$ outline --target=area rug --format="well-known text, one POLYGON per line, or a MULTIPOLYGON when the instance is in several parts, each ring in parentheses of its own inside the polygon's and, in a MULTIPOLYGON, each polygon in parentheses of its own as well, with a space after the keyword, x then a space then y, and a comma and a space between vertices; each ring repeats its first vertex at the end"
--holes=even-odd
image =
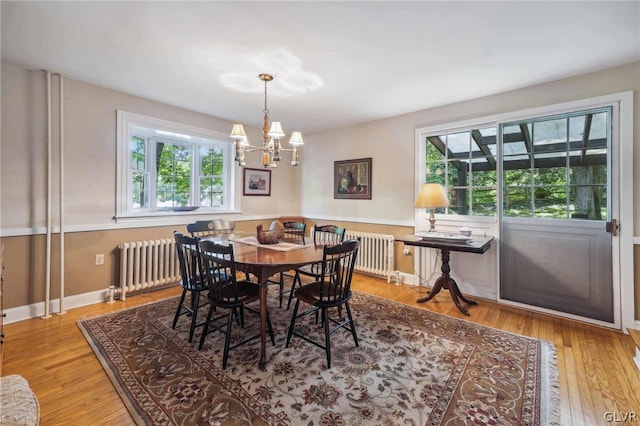
POLYGON ((27 380, 20 375, 15 374, 7 376, 0 377, 0 425, 7 426, 35 426, 39 424, 39 403, 27 380))
MULTIPOLYGON (((332 369, 326 369, 325 351, 298 338, 293 337, 289 348, 285 348, 286 333, 292 311, 279 308, 275 297, 269 299, 270 313, 276 335, 276 346, 267 343, 268 363, 265 371, 258 370, 259 340, 231 350, 226 371, 222 369, 223 334, 208 334, 202 351, 197 350, 198 335, 188 344, 189 319, 181 319, 175 331, 170 328, 178 300, 172 299, 77 322, 137 424, 290 425, 552 425, 559 422, 559 403, 555 349, 550 343, 509 333, 356 292, 351 301, 359 342, 356 349, 350 332, 341 330, 332 335, 332 369)), ((234 341, 258 328, 257 318, 249 316, 243 329, 235 327, 234 341)), ((301 322, 304 332, 314 336, 320 329, 311 315, 307 323, 301 322)))

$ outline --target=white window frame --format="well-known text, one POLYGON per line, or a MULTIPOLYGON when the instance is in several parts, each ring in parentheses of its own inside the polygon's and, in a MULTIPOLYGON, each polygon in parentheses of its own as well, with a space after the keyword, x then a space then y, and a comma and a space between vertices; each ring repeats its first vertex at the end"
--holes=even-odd
MULTIPOLYGON (((228 136, 224 133, 119 110, 117 110, 117 146, 116 221, 143 220, 151 217, 155 218, 209 214, 237 213, 237 198, 235 192, 235 176, 233 150, 233 142, 227 140, 228 136), (224 157, 223 182, 224 180, 223 198, 224 202, 222 207, 200 207, 196 210, 189 212, 160 210, 155 207, 155 172, 151 173, 150 182, 149 208, 134 209, 132 203, 133 182, 131 176, 131 158, 130 141, 136 127, 142 127, 188 135, 195 137, 208 139, 216 142, 215 146, 222 147, 224 157)), ((191 190, 191 198, 195 203, 199 203, 200 169, 197 160, 200 156, 199 147, 205 145, 186 141, 171 141, 166 142, 191 145, 193 151, 192 160, 192 168, 193 172, 191 190)), ((155 143, 165 138, 158 136, 149 139, 146 147, 147 159, 151 158, 155 150, 155 143)))

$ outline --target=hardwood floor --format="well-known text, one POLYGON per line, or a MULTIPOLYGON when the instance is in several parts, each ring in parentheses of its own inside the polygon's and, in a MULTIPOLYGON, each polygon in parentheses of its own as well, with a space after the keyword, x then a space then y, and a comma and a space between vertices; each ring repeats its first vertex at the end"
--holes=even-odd
MULTIPOLYGON (((511 332, 551 341, 556 346, 561 400, 561 425, 595 425, 608 424, 604 415, 611 411, 610 419, 621 419, 631 411, 640 422, 640 372, 631 359, 636 351, 631 337, 618 332, 577 322, 522 310, 481 299, 479 305, 470 308, 471 317, 467 317, 458 311, 445 290, 429 303, 418 304, 414 301, 425 294, 426 289, 405 285, 388 284, 383 280, 355 274, 353 286, 356 290, 511 332)), ((76 324, 76 320, 143 304, 180 294, 179 288, 175 287, 128 297, 125 302, 103 303, 71 310, 64 315, 55 315, 49 319, 33 319, 5 326, 5 356, 2 375, 20 374, 28 380, 40 403, 41 425, 81 424, 86 425, 134 425, 125 407, 76 324)))

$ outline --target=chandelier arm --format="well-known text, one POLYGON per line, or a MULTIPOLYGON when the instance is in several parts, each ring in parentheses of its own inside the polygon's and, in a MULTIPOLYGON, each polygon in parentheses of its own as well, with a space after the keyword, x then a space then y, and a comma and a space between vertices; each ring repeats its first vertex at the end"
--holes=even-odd
POLYGON ((243 148, 244 152, 249 152, 262 151, 263 149, 263 147, 256 146, 252 145, 244 145, 243 148))

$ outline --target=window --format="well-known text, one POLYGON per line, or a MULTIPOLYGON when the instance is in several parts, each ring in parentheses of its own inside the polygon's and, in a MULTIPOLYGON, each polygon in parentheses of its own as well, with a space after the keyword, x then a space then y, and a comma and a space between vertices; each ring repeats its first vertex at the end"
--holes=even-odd
POLYGON ((610 144, 611 108, 602 108, 596 110, 580 111, 562 115, 509 123, 501 125, 503 145, 503 215, 509 217, 603 220, 607 218, 607 155, 610 144))
POLYGON ((440 130, 424 133, 426 162, 424 181, 440 183, 448 189, 450 208, 435 210, 440 214, 474 216, 498 216, 498 184, 502 187, 502 214, 506 217, 605 220, 608 214, 607 206, 608 152, 611 136, 611 107, 604 107, 587 110, 578 110, 556 115, 466 128, 456 127, 451 130, 440 130), (498 155, 498 143, 501 143, 502 164, 498 155))
POLYGON ((166 215, 191 210, 225 212, 234 210, 234 193, 232 144, 224 134, 157 119, 119 111, 118 116, 118 203, 116 217, 166 215))
POLYGON ((447 188, 451 206, 446 210, 447 214, 461 215, 496 216, 497 194, 496 167, 496 126, 446 132, 441 132, 426 137, 426 182, 433 182, 440 183, 447 188))

